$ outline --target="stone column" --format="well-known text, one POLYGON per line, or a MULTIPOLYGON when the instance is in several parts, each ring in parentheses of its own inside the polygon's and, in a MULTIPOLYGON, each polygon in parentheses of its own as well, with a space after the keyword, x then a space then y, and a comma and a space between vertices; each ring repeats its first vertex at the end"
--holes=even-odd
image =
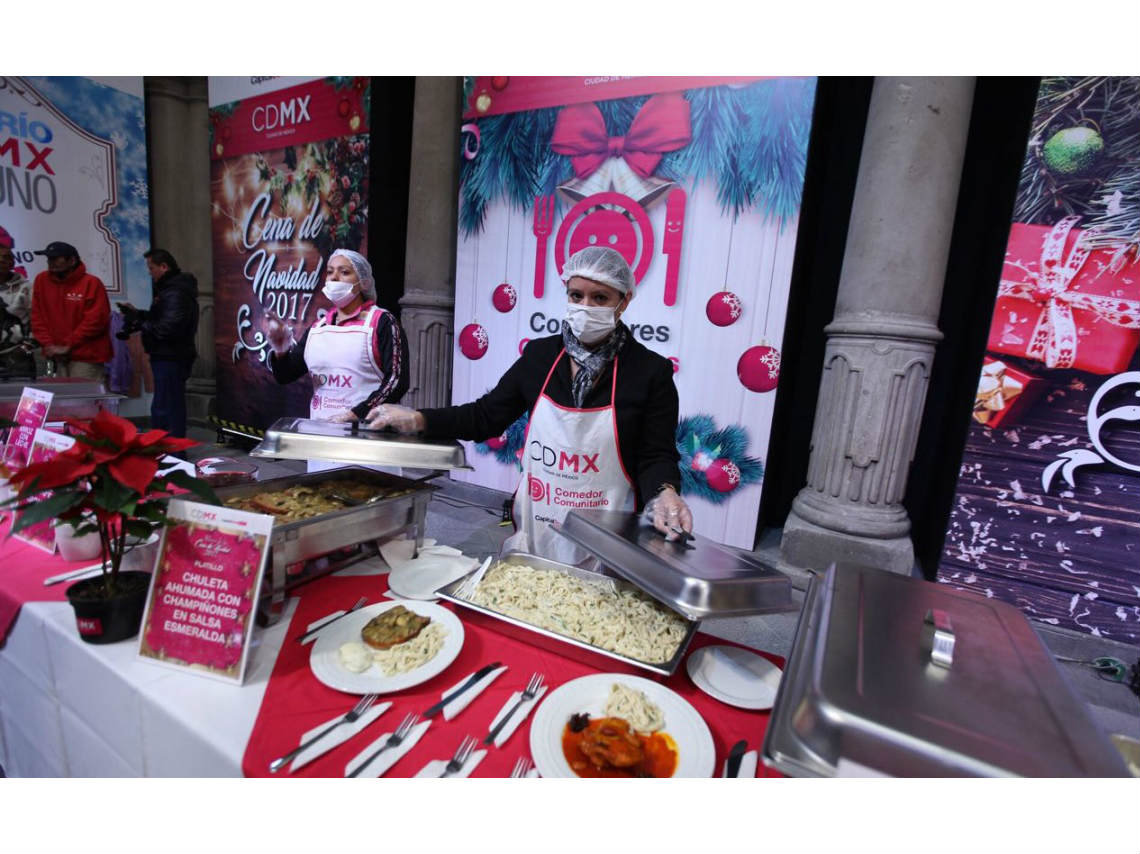
POLYGON ((198 357, 187 385, 187 409, 190 420, 204 422, 211 411, 216 389, 213 310, 213 275, 210 224, 210 182, 207 83, 206 77, 149 77, 145 79, 149 128, 152 245, 170 250, 184 270, 195 275, 198 281, 200 318, 196 342, 198 357))
POLYGON ((781 560, 794 567, 823 570, 832 561, 848 561, 909 575, 915 562, 908 515, 901 504, 917 439, 935 346, 942 336, 937 324, 972 102, 974 78, 877 78, 872 95, 833 323, 825 329, 829 337, 813 431, 807 484, 796 497, 782 534, 781 560))
POLYGON ((460 77, 416 77, 415 86, 404 296, 400 299, 402 325, 408 337, 410 353, 410 388, 402 403, 416 408, 447 406, 451 401, 455 251, 458 203, 458 161, 462 89, 460 77))

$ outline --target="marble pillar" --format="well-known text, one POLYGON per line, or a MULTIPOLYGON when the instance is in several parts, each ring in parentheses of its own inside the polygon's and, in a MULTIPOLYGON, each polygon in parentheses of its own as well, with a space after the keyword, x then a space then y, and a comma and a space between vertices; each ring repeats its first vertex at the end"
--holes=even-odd
POLYGON ((198 357, 187 385, 188 419, 204 423, 211 412, 216 389, 215 368, 212 253, 210 227, 210 183, 207 81, 206 77, 147 77, 145 81, 149 128, 151 203, 151 240, 153 246, 165 248, 173 254, 182 269, 194 275, 198 280, 200 317, 196 344, 198 357))
POLYGON ((401 403, 417 408, 445 406, 451 404, 455 247, 457 225, 460 121, 462 89, 459 77, 416 77, 415 86, 405 271, 405 291, 401 301, 401 323, 410 343, 410 388, 401 403))
POLYGON ((813 431, 807 483, 798 494, 784 528, 780 549, 782 562, 798 568, 823 570, 833 561, 859 563, 909 575, 915 562, 908 515, 901 503, 915 449, 936 345, 942 336, 937 324, 971 109, 974 78, 883 78, 874 83, 833 322, 825 328, 828 338, 813 431))

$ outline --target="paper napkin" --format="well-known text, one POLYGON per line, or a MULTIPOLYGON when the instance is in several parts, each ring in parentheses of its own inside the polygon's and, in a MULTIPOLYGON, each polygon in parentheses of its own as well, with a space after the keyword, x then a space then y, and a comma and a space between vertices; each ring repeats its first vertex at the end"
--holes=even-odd
MULTIPOLYGON (((490 672, 471 687, 443 707, 442 712, 444 719, 450 721, 460 713, 496 679, 509 668, 504 665, 490 672)), ((440 699, 461 687, 476 671, 473 671, 441 693, 440 699)))
MULTIPOLYGON (((394 569, 412 559, 415 543, 414 539, 404 538, 388 540, 379 544, 379 550, 381 555, 390 568, 394 569)), ((436 540, 429 537, 424 537, 421 551, 436 546, 436 540)))
MULTIPOLYGON (((414 726, 399 745, 386 749, 370 762, 358 776, 363 777, 379 777, 415 746, 431 724, 431 719, 425 720, 414 726)), ((384 745, 393 733, 389 732, 382 735, 349 761, 343 772, 346 777, 384 745)))
MULTIPOLYGON (((536 694, 534 698, 523 703, 512 715, 510 719, 499 733, 494 742, 496 748, 502 747, 535 706, 542 698, 548 689, 544 685, 536 694)), ((523 692, 514 692, 501 709, 489 726, 489 730, 493 729, 500 721, 522 697, 523 692)))
MULTIPOLYGON (((345 609, 341 609, 326 615, 308 624, 301 636, 317 628, 327 624, 346 613, 345 609)), ((302 642, 304 645, 312 642, 319 636, 319 632, 316 632, 302 642)))
MULTIPOLYGON (((448 777, 461 778, 468 777, 487 754, 487 749, 473 751, 461 769, 448 777)), ((451 758, 446 759, 434 760, 427 763, 414 777, 420 778, 437 778, 442 775, 451 758)))
POLYGON ((537 768, 533 768, 524 776, 527 778, 539 778, 540 776, 537 768))
POLYGON ((335 577, 350 577, 383 575, 389 572, 389 568, 385 561, 379 556, 373 556, 352 564, 332 574, 335 577))
MULTIPOLYGON (((378 718, 392 706, 391 702, 376 703, 351 724, 341 724, 295 757, 290 766, 290 772, 295 771, 356 735, 378 718)), ((341 714, 314 727, 300 736, 298 744, 303 743, 334 723, 343 718, 341 714)))
MULTIPOLYGON (((754 778, 758 767, 758 751, 754 750, 749 750, 742 755, 740 765, 738 771, 737 778, 754 778)), ((722 771, 722 777, 727 777, 727 758, 722 771)))

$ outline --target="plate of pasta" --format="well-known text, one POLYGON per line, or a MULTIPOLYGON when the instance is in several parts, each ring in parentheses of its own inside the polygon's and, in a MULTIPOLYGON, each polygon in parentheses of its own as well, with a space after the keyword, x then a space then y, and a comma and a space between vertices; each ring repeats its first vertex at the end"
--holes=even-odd
POLYGON ((654 681, 630 675, 609 673, 591 675, 570 681, 549 693, 536 711, 530 729, 530 752, 541 777, 682 777, 711 778, 715 767, 715 748, 710 730, 696 709, 676 692, 654 681))
POLYGON ((464 630, 461 622, 451 611, 431 602, 409 600, 377 603, 360 609, 339 620, 318 636, 310 653, 310 668, 319 681, 333 689, 356 694, 395 692, 424 682, 441 672, 458 656, 464 641, 464 630))

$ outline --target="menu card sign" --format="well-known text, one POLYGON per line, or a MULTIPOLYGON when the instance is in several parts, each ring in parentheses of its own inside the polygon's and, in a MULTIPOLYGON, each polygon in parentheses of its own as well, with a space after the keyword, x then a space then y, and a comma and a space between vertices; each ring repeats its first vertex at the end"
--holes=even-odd
POLYGON ((144 614, 139 646, 139 657, 239 684, 243 681, 262 574, 267 560, 273 517, 218 506, 206 505, 174 499, 169 502, 168 519, 174 522, 164 530, 144 614))
MULTIPOLYGON (((34 430, 32 445, 27 457, 27 465, 45 462, 74 445, 76 440, 72 437, 55 433, 42 429, 34 430)), ((13 535, 15 539, 23 541, 50 553, 55 553, 56 543, 54 530, 55 520, 48 519, 29 527, 13 535)), ((50 493, 39 493, 32 501, 36 501, 48 497, 50 493)), ((20 515, 18 510, 14 516, 20 515)))
POLYGON ((17 426, 10 429, 3 451, 3 463, 11 472, 27 465, 29 455, 36 431, 44 426, 53 397, 53 393, 30 387, 25 387, 13 419, 17 426))

